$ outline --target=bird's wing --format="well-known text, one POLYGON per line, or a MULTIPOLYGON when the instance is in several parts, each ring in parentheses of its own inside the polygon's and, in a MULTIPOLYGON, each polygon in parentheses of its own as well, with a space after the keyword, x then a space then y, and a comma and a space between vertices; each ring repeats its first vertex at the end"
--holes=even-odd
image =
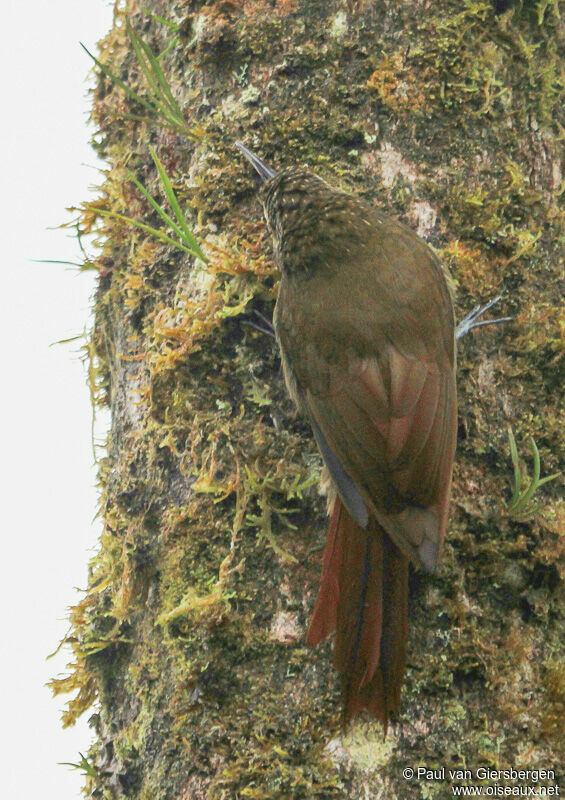
POLYGON ((429 570, 434 568, 445 531, 452 465, 456 434, 456 396, 454 370, 450 364, 443 368, 435 361, 408 357, 390 343, 378 356, 361 358, 353 356, 329 364, 321 355, 320 369, 326 376, 325 387, 302 384, 301 390, 321 452, 344 503, 356 521, 365 527, 368 513, 373 513, 398 546, 415 561, 429 570))

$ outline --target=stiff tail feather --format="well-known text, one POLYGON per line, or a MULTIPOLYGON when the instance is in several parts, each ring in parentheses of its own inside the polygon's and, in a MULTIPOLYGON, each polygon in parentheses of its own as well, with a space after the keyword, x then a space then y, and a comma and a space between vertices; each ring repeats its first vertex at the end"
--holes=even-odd
POLYGON ((389 716, 398 710, 406 655, 408 588, 408 559, 395 545, 377 522, 371 518, 366 530, 356 524, 338 496, 334 503, 323 561, 321 582, 307 637, 307 644, 316 645, 335 631, 336 635, 332 662, 341 675, 344 704, 344 724, 365 708, 387 728, 389 716))

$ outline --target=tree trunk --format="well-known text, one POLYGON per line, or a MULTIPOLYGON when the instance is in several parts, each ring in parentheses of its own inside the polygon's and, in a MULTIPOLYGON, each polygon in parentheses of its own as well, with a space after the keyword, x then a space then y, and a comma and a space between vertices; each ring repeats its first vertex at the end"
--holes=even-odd
MULTIPOLYGON (((544 475, 557 471, 562 445, 563 268, 559 246, 563 239, 561 128, 563 29, 556 0, 502 5, 478 0, 320 2, 304 0, 211 2, 130 0, 101 46, 93 115, 99 129, 94 145, 109 164, 96 208, 80 208, 80 230, 101 232, 91 378, 96 400, 113 411, 107 456, 100 466, 104 528, 83 602, 72 610, 74 664, 56 691, 77 691, 63 721, 68 724, 94 703, 96 740, 84 764, 87 797, 174 800, 252 798, 452 798, 450 769, 470 768, 473 783, 511 785, 510 779, 476 776, 477 768, 555 769, 564 744, 562 529, 564 514, 557 478, 541 487, 525 507, 508 508, 513 483, 507 429, 510 424, 530 473, 530 434, 538 445, 544 475), (448 542, 437 574, 411 576, 409 659, 400 715, 384 741, 379 726, 365 718, 340 732, 339 678, 331 666, 331 644, 311 650, 303 638, 315 597, 326 527, 325 502, 318 489, 321 463, 309 428, 295 413, 283 385, 276 345, 256 311, 270 319, 278 283, 250 169, 233 146, 239 138, 275 167, 303 164, 405 220, 432 244, 455 280, 458 316, 502 291, 501 312, 514 315, 514 322, 476 331, 459 342, 459 436, 448 542), (103 210, 136 219, 176 238, 132 181, 126 167, 168 213, 172 213, 148 150, 151 144, 172 182, 191 229, 208 258, 206 263, 103 210), (130 92, 153 104, 139 42, 149 46, 185 116, 183 125, 137 101, 130 92), (405 778, 402 770, 421 767, 445 772, 405 778)), ((145 53, 145 68, 164 91, 145 53)))

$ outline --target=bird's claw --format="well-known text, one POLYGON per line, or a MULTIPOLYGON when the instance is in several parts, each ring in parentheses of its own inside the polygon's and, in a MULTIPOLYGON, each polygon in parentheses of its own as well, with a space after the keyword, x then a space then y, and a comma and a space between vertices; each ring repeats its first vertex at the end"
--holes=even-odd
POLYGON ((477 319, 502 299, 502 295, 498 295, 486 304, 482 306, 480 305, 475 306, 459 323, 456 327, 455 334, 455 338, 459 339, 473 329, 482 326, 496 324, 510 321, 514 318, 509 316, 488 320, 479 320, 477 319))
POLYGON ((253 313, 262 321, 263 325, 247 320, 243 321, 242 325, 243 324, 269 336, 276 339, 275 334, 274 327, 271 321, 260 312, 254 308, 253 313))

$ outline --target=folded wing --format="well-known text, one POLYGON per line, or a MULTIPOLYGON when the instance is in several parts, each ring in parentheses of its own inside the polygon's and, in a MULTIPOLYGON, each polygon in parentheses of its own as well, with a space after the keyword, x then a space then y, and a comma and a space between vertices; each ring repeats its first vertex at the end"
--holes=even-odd
POLYGON ((379 357, 336 361, 328 368, 326 361, 327 386, 323 389, 302 386, 303 398, 311 417, 315 434, 325 461, 345 505, 358 524, 365 528, 368 514, 373 514, 400 549, 428 570, 434 569, 445 532, 451 473, 456 434, 456 395, 453 370, 450 365, 408 356, 389 344, 379 357))

